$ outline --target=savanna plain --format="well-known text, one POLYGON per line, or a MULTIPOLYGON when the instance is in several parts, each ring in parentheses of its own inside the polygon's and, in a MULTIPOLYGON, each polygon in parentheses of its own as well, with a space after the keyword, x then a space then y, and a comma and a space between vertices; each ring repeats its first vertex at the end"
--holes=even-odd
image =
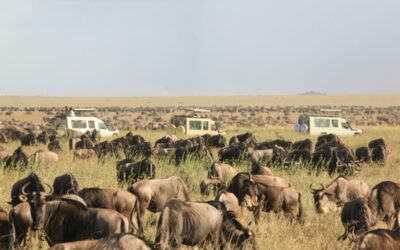
MULTIPOLYGON (((289 181, 291 185, 301 193, 305 216, 305 224, 291 223, 283 214, 263 213, 258 224, 254 225, 253 229, 256 235, 258 249, 351 249, 353 245, 349 240, 341 241, 336 239, 344 232, 339 213, 321 214, 316 213, 309 184, 328 183, 338 175, 330 177, 325 171, 317 175, 305 166, 292 166, 288 168, 271 165, 274 175, 281 177, 289 181)), ((55 164, 47 164, 35 165, 25 170, 12 170, 0 171, 0 205, 8 210, 10 206, 6 203, 10 200, 10 191, 13 183, 34 171, 47 183, 52 184, 55 177, 68 172, 72 173, 77 179, 81 187, 98 187, 103 188, 126 189, 127 185, 120 187, 117 182, 115 165, 118 159, 110 156, 101 165, 96 158, 85 160, 73 160, 73 152, 68 150, 68 141, 61 139, 61 145, 64 151, 59 154, 60 161, 55 164)), ((354 150, 358 147, 367 145, 370 140, 381 137, 385 139, 389 151, 387 163, 383 166, 371 163, 362 165, 360 170, 355 176, 351 177, 365 181, 371 188, 382 181, 388 180, 400 182, 400 128, 395 126, 366 126, 361 128, 364 133, 359 136, 342 138, 343 142, 348 145, 354 150)), ((156 178, 164 178, 176 175, 180 176, 189 187, 191 199, 195 201, 204 201, 214 199, 213 194, 206 196, 200 194, 199 185, 201 181, 207 177, 207 169, 211 163, 207 160, 188 159, 177 168, 173 162, 163 159, 151 158, 156 166, 156 178)), ((252 128, 240 127, 227 127, 225 136, 228 140, 233 135, 251 131, 259 141, 283 138, 295 141, 310 138, 315 145, 316 137, 293 132, 292 126, 270 126, 265 128, 261 127, 252 128)), ((154 214, 147 212, 143 220, 145 238, 154 241, 159 214, 154 214)), ((139 134, 152 143, 166 134, 164 130, 137 130, 132 133, 139 134)), ((371 106, 390 106, 398 105, 397 95, 387 99, 388 105, 384 102, 383 98, 381 102, 372 101, 371 106)), ((56 99, 43 100, 42 106, 65 106, 69 101, 56 99)), ((238 219, 246 225, 252 221, 252 214, 243 208, 238 219)), ((234 166, 238 172, 250 170, 251 162, 244 161, 234 166)), ((7 150, 11 152, 20 145, 19 140, 2 145, 7 150)), ((39 149, 47 149, 45 145, 25 147, 29 155, 39 149)), ((83 99, 81 104, 77 101, 72 102, 74 106, 92 106, 89 101, 83 99)), ((1 97, 0 102, 2 106, 13 106, 14 101, 6 100, 1 97)), ((283 97, 281 105, 295 105, 296 100, 289 99, 288 104, 283 97)), ((175 105, 197 105, 188 98, 181 103, 175 105)), ((352 105, 368 105, 366 97, 356 97, 363 101, 352 105)), ((32 98, 23 99, 26 106, 35 105, 32 98)), ((341 105, 340 98, 328 101, 330 105, 341 105)), ((215 105, 222 105, 235 104, 234 99, 229 99, 224 103, 215 103, 215 105)), ((308 105, 318 105, 320 101, 316 100, 311 102, 305 97, 297 97, 309 101, 308 105)), ((217 150, 212 150, 213 156, 217 158, 217 150)), ((157 105, 161 106, 162 102, 155 99, 149 101, 157 101, 157 105)), ((115 105, 124 105, 120 101, 115 100, 115 105)), ((269 103, 263 102, 257 104, 268 106, 269 103)), ((254 100, 248 96, 250 106, 254 100)), ((350 102, 351 96, 347 96, 346 102, 350 102)), ((2 116, 2 120, 14 118, 2 116)), ((129 131, 121 131, 122 136, 129 131)), ((239 99, 240 102, 247 103, 243 100, 239 99)), ((96 105, 101 105, 100 100, 96 105)))

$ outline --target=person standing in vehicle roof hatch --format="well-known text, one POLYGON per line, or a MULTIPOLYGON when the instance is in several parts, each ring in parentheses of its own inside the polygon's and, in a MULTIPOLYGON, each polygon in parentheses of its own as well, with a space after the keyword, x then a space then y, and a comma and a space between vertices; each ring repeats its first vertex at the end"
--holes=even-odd
POLYGON ((72 107, 70 107, 69 110, 69 116, 71 117, 75 117, 75 114, 72 107))

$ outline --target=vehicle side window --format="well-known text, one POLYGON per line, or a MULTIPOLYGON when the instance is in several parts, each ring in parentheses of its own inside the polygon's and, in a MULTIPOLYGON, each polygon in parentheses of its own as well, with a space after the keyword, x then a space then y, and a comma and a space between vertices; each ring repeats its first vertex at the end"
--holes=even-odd
POLYGON ((320 127, 325 128, 330 127, 330 120, 328 119, 314 119, 314 126, 316 127, 320 127))
POLYGON ((94 129, 95 127, 95 122, 92 120, 88 121, 88 124, 90 129, 94 129))
POLYGON ((99 125, 99 129, 103 129, 106 130, 107 129, 106 125, 102 122, 99 122, 98 125, 99 125))
POLYGON ((203 121, 203 130, 208 130, 209 124, 209 122, 207 121, 203 121))
POLYGON ((86 129, 87 127, 86 121, 84 120, 71 120, 71 124, 72 128, 77 129, 86 129))
POLYGON ((211 130, 213 131, 217 131, 217 128, 215 124, 211 124, 211 130))
POLYGON ((343 122, 342 125, 343 128, 348 129, 350 128, 349 124, 347 122, 343 122))
POLYGON ((332 124, 332 127, 338 128, 338 123, 339 125, 338 120, 331 120, 332 124))
POLYGON ((202 122, 200 121, 189 121, 189 126, 190 130, 201 130, 202 126, 202 122))

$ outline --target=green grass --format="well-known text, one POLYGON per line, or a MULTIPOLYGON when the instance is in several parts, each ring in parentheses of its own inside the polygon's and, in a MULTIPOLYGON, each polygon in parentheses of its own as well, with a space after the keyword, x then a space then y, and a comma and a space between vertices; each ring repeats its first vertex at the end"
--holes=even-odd
MULTIPOLYGON (((289 171, 278 168, 273 168, 274 175, 287 179, 294 188, 301 192, 305 213, 305 225, 290 224, 288 219, 283 215, 265 214, 264 212, 258 225, 254 227, 257 237, 259 249, 351 249, 349 241, 336 241, 337 237, 344 231, 340 221, 339 214, 320 215, 315 212, 309 187, 310 183, 327 183, 335 177, 330 178, 325 172, 318 176, 308 174, 305 168, 293 168, 289 171)), ((10 200, 10 190, 14 182, 26 176, 32 171, 36 171, 44 181, 51 184, 56 176, 69 172, 73 173, 82 188, 87 187, 118 188, 115 169, 116 158, 108 158, 102 166, 94 158, 88 161, 78 160, 73 160, 72 152, 68 151, 67 143, 63 141, 62 146, 65 151, 59 155, 61 160, 56 165, 48 165, 34 166, 30 169, 22 171, 0 171, 0 206, 11 209, 6 202, 10 200)), ((354 178, 363 180, 372 187, 379 182, 386 180, 399 181, 400 177, 399 165, 400 159, 399 155, 400 129, 393 127, 367 127, 364 135, 355 137, 344 137, 343 141, 354 149, 359 146, 365 145, 373 138, 384 137, 390 151, 389 158, 385 167, 381 167, 374 164, 362 166, 361 172, 354 178)), ((212 195, 204 197, 200 196, 199 187, 200 181, 206 177, 206 170, 209 163, 205 161, 190 160, 177 167, 165 160, 153 159, 157 167, 156 178, 164 178, 174 175, 179 175, 185 180, 189 187, 192 200, 206 200, 213 199, 212 195)), ((307 136, 294 133, 288 128, 263 128, 253 129, 239 128, 228 130, 227 139, 233 134, 241 133, 249 130, 253 132, 260 141, 280 137, 293 140, 303 139, 307 136)), ((148 238, 154 240, 158 215, 147 212, 144 219, 145 233, 148 238)), ((138 131, 134 132, 153 142, 165 134, 162 132, 138 131)), ((253 219, 249 211, 243 210, 239 218, 243 224, 247 224, 253 219)), ((250 164, 245 162, 235 167, 239 171, 248 171, 250 164)), ((16 142, 4 145, 10 152, 20 144, 16 142)), ((26 149, 30 154, 39 148, 46 148, 41 146, 37 148, 27 147, 26 149)), ((310 137, 315 144, 316 137, 310 137)), ((216 151, 212 152, 216 158, 216 151)), ((126 189, 126 185, 122 188, 126 189)))

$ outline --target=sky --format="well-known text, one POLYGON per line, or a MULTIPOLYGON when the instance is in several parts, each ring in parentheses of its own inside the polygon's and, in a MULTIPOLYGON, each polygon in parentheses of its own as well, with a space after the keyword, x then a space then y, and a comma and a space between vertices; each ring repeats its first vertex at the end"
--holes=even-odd
POLYGON ((57 96, 145 96, 266 95, 295 94, 311 91, 333 94, 376 93, 400 93, 400 1, 396 0, 273 0, 54 0, 1 0, 0 5, 0 95, 57 96))

